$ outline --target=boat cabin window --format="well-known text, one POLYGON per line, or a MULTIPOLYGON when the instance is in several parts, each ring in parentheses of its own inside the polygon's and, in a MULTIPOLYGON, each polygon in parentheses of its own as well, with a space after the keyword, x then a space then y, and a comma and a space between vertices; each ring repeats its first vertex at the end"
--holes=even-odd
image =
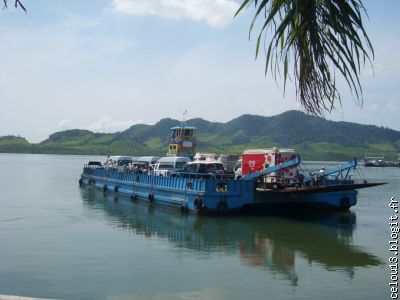
POLYGON ((178 129, 173 129, 171 132, 171 136, 172 138, 176 138, 178 136, 193 136, 193 129, 177 128, 178 129))

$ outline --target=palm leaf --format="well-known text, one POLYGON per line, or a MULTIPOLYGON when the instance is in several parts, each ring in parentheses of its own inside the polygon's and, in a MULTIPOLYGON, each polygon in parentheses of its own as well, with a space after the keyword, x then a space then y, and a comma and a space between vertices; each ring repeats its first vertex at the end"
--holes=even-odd
POLYGON ((355 96, 358 102, 362 104, 362 87, 359 78, 362 64, 374 57, 373 47, 363 25, 362 17, 367 11, 360 0, 244 0, 235 15, 254 5, 255 13, 249 29, 249 38, 254 30, 256 23, 262 21, 256 44, 256 59, 262 44, 264 45, 266 54, 265 71, 268 72, 269 68, 276 81, 277 75, 281 74, 281 65, 283 69, 284 92, 288 78, 292 73, 295 84, 297 99, 309 113, 320 115, 326 110, 330 111, 335 107, 335 103, 341 103, 341 98, 336 86, 336 76, 340 74, 346 81, 351 91, 355 96), (264 16, 260 12, 265 12, 264 16))

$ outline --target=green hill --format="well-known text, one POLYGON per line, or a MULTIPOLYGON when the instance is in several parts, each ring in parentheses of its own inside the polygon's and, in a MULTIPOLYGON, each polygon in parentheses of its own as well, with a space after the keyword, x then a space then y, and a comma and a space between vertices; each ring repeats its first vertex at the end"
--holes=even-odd
POLYGON ((6 136, 0 137, 0 152, 7 153, 30 153, 32 146, 26 139, 22 137, 9 135, 10 136, 6 136))
MULTIPOLYGON (((310 116, 298 111, 289 111, 279 115, 268 117, 249 115, 243 115, 226 123, 210 122, 199 118, 188 120, 188 124, 197 128, 198 151, 203 152, 230 153, 239 153, 248 148, 265 148, 276 147, 293 148, 300 152, 304 159, 339 160, 347 160, 354 156, 361 157, 365 155, 384 155, 389 159, 394 159, 400 149, 400 132, 388 128, 384 128, 371 125, 364 125, 348 122, 337 122, 326 120, 320 117, 310 116)), ((124 131, 112 134, 96 133, 86 130, 70 130, 54 133, 47 139, 38 144, 31 144, 23 138, 14 136, 0 137, 0 152, 47 153, 74 154, 99 154, 103 155, 114 154, 139 155, 164 155, 167 150, 166 138, 169 134, 170 128, 179 124, 178 120, 166 118, 153 125, 136 124, 124 131)))

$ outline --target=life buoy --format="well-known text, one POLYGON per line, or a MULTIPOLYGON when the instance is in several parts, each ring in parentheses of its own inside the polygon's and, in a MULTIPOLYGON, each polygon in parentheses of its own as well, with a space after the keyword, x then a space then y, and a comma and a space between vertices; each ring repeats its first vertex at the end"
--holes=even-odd
POLYGON ((340 204, 343 209, 348 209, 350 206, 350 199, 347 197, 342 197, 340 201, 340 204))
POLYGON ((203 206, 203 201, 201 199, 197 198, 194 200, 194 205, 195 209, 201 209, 203 206))
POLYGON ((180 209, 182 213, 187 213, 189 210, 187 205, 181 205, 180 209))
POLYGON ((81 179, 79 179, 79 186, 82 186, 83 182, 83 180, 81 179))
POLYGON ((107 185, 103 185, 103 192, 106 192, 107 190, 107 185))
POLYGON ((114 192, 117 193, 118 193, 119 187, 118 186, 114 186, 114 192))
POLYGON ((228 205, 226 201, 220 201, 218 204, 217 209, 218 213, 222 214, 226 214, 228 210, 228 205))

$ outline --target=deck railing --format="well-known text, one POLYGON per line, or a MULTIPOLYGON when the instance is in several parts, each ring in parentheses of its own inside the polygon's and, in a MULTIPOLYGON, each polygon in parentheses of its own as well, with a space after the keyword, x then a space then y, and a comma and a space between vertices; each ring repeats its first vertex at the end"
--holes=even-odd
POLYGON ((254 188, 254 182, 252 181, 227 179, 216 179, 218 178, 207 179, 201 178, 203 174, 199 174, 193 178, 162 176, 149 175, 144 173, 122 172, 110 168, 96 167, 92 167, 86 165, 83 170, 83 174, 123 181, 128 183, 132 183, 148 185, 152 185, 160 187, 189 190, 197 192, 203 192, 207 191, 208 193, 221 192, 237 192, 245 190, 250 190, 254 188))

